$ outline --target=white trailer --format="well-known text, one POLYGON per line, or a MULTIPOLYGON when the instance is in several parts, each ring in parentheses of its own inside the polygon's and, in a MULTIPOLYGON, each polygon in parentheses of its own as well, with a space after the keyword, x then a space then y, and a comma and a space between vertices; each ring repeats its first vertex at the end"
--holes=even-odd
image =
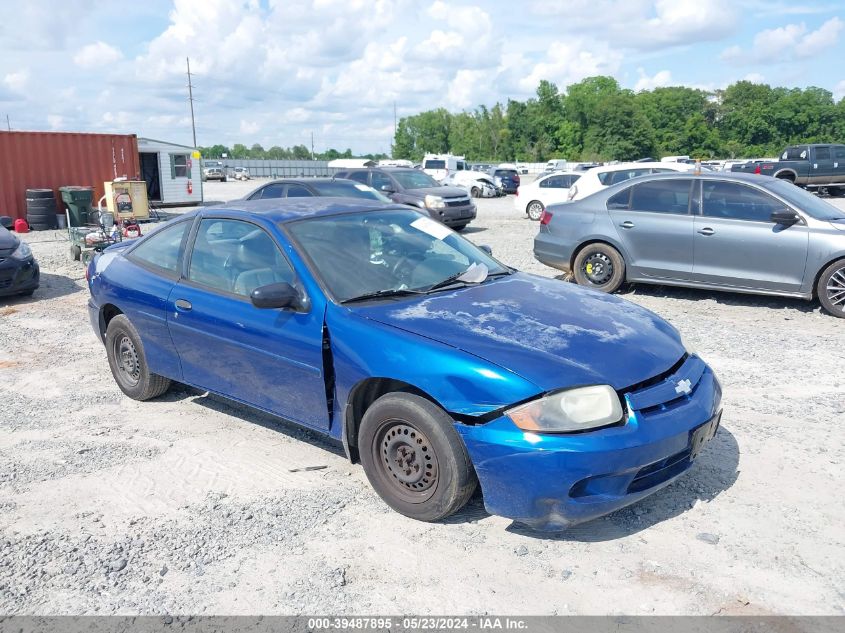
POLYGON ((196 148, 147 138, 138 138, 139 160, 142 180, 146 181, 149 201, 154 204, 162 206, 177 206, 202 204, 203 198, 200 155, 196 148))

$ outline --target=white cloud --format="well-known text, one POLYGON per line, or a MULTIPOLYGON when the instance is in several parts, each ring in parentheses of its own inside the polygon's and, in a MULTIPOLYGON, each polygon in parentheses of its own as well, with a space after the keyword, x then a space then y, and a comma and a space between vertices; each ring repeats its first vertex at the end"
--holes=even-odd
POLYGON ((63 116, 55 114, 51 114, 47 116, 47 122, 51 129, 57 130, 62 128, 65 120, 63 116))
POLYGON ((765 78, 762 74, 753 72, 749 73, 743 77, 743 80, 753 83, 757 84, 761 84, 765 83, 765 78))
POLYGON ((82 47, 73 59, 76 64, 81 67, 86 69, 107 66, 121 60, 123 56, 120 50, 102 41, 99 41, 82 47))
POLYGON ((545 79, 554 82, 561 88, 590 76, 616 74, 624 57, 621 52, 601 43, 591 42, 581 39, 571 39, 566 41, 557 41, 549 44, 546 59, 536 64, 521 80, 520 84, 524 91, 531 93, 535 90, 541 80, 545 79))
POLYGON ((251 136, 257 133, 261 128, 260 124, 254 121, 248 121, 241 118, 240 125, 240 132, 246 135, 251 136))
POLYGON ((833 48, 838 41, 840 34, 845 26, 845 22, 836 16, 824 22, 817 30, 809 31, 805 23, 791 24, 761 31, 755 35, 751 49, 746 51, 737 45, 730 46, 722 52, 721 56, 724 61, 747 63, 789 61, 811 58, 833 48))
POLYGON ((670 85, 672 82, 672 76, 670 71, 666 70, 662 70, 658 72, 653 76, 648 76, 645 72, 643 68, 638 68, 638 72, 639 78, 635 85, 634 90, 636 91, 651 90, 658 87, 664 87, 670 85))
POLYGON ((29 79, 29 72, 26 68, 21 70, 5 75, 3 82, 11 91, 21 93, 25 91, 27 87, 29 79))

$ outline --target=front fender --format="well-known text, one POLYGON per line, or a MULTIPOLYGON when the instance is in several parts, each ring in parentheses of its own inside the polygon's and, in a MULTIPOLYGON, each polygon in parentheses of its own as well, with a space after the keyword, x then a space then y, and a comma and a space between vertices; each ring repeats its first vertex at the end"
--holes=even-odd
MULTIPOLYGON (((541 393, 542 389, 533 383, 510 371, 476 356, 430 339, 379 323, 359 315, 352 309, 330 304, 327 310, 326 320, 330 336, 336 395, 336 408, 341 409, 348 401, 352 389, 363 380, 374 377, 394 379, 410 384, 434 398, 445 410, 457 416, 482 416, 514 403, 526 400, 541 393)), ((332 434, 339 437, 341 432, 340 425, 335 425, 332 434)))

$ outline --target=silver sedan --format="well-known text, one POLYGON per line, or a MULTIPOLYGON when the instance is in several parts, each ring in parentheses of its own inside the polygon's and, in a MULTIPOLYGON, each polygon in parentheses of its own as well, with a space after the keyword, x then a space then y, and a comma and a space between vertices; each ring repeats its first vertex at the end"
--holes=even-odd
POLYGON ((626 281, 817 299, 831 315, 845 319, 845 212, 786 181, 764 176, 717 172, 704 174, 659 174, 635 178, 578 201, 550 206, 543 215, 539 232, 534 242, 534 255, 538 261, 571 274, 577 283, 611 293, 626 281))

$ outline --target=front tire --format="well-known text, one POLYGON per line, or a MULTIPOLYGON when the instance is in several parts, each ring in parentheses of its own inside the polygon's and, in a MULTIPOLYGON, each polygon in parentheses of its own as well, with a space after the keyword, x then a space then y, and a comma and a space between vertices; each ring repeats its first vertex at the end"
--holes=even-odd
POLYGON ((608 293, 612 293, 619 289, 625 279, 625 263, 620 253, 610 245, 602 243, 596 243, 588 245, 579 251, 575 258, 573 269, 573 276, 577 284, 608 293))
POLYGON ((405 393, 392 393, 380 397, 367 409, 361 424, 358 446, 362 464, 369 481, 381 498, 394 510, 413 519, 430 522, 440 520, 454 513, 466 504, 477 487, 477 477, 464 445, 448 415, 433 403, 417 395, 405 393))
POLYGON ((832 315, 839 318, 845 318, 845 259, 840 259, 827 267, 820 276, 817 286, 817 295, 821 304, 826 311, 832 315))
POLYGON ((544 210, 544 205, 539 201, 536 200, 529 203, 526 208, 526 211, 529 218, 534 221, 538 221, 540 220, 544 210))
POLYGON ((127 317, 121 314, 111 318, 106 333, 106 347, 109 363, 114 379, 123 393, 135 400, 144 401, 161 395, 168 389, 171 383, 170 379, 160 376, 149 371, 141 339, 134 327, 127 317))

